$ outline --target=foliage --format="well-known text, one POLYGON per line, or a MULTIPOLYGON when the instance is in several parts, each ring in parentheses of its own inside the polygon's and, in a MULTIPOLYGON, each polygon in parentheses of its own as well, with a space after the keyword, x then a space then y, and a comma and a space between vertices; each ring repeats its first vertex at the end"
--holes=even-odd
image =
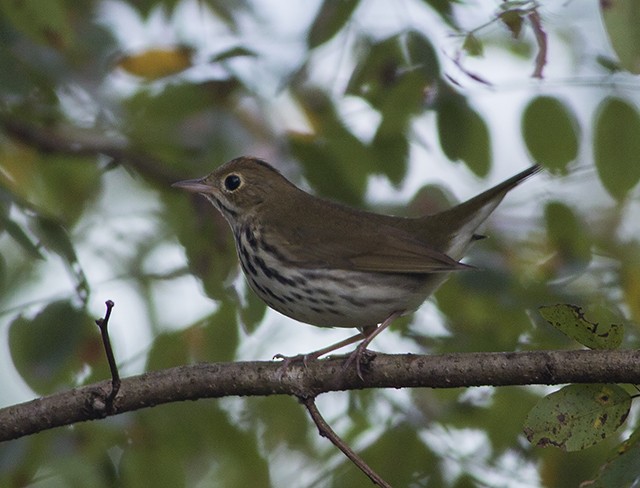
MULTIPOLYGON (((250 153, 273 161, 289 178, 321 195, 377 211, 404 214, 411 195, 418 195, 410 206, 417 214, 433 211, 452 199, 448 188, 471 186, 469 172, 478 177, 513 174, 534 158, 553 176, 538 175, 507 200, 470 260, 484 271, 454 275, 416 316, 377 338, 373 347, 439 352, 579 347, 543 319, 588 347, 638 347, 640 252, 637 221, 640 125, 636 79, 640 49, 636 19, 640 10, 634 1, 601 2, 603 12, 587 12, 578 2, 502 1, 496 9, 440 0, 379 4, 364 0, 306 2, 273 2, 274 12, 259 3, 203 0, 56 0, 2 1, 0 7, 0 300, 2 341, 7 354, 0 355, 0 401, 5 405, 109 377, 93 319, 102 315, 105 299, 115 300, 112 334, 123 375, 192 362, 268 358, 277 353, 301 353, 332 342, 329 332, 295 324, 270 311, 238 280, 234 245, 224 220, 201 198, 191 198, 169 187, 173 181, 203 175, 230 158, 250 153), (614 51, 590 27, 601 15, 614 51)), ((541 400, 547 389, 532 388, 334 393, 318 400, 335 429, 395 486, 577 486, 631 486, 637 478, 638 432, 634 415, 623 433, 618 429, 633 406, 628 385, 570 385, 541 400), (603 412, 616 419, 582 439, 575 432, 603 420, 603 412), (562 440, 550 438, 559 411, 568 415, 562 440), (534 444, 560 444, 578 452, 543 449, 524 442, 523 429, 534 444)), ((58 430, 0 445, 0 486, 17 486, 337 486, 365 485, 361 474, 316 433, 301 407, 289 398, 268 397, 177 404, 58 430)))

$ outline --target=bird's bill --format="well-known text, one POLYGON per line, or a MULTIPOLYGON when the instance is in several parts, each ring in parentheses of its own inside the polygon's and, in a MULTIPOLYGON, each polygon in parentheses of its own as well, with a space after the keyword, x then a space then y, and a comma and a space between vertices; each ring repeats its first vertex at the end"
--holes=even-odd
POLYGON ((211 193, 212 189, 210 185, 203 183, 202 179, 193 179, 189 180, 185 180, 174 183, 170 186, 178 188, 194 193, 211 193))

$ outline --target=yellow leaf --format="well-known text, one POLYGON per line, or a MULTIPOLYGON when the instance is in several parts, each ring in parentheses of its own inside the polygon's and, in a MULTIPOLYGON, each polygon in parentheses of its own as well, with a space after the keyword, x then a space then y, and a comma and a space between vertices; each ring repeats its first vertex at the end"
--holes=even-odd
POLYGON ((149 80, 155 80, 178 73, 192 66, 192 59, 193 49, 183 46, 178 46, 171 48, 152 48, 136 54, 125 56, 118 61, 117 66, 124 70, 130 74, 149 80))

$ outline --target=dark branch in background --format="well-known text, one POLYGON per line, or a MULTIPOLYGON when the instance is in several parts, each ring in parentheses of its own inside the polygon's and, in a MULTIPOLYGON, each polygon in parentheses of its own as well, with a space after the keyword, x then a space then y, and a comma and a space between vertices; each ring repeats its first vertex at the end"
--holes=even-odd
POLYGON ((375 355, 364 368, 364 382, 359 379, 354 368, 343 371, 344 356, 309 362, 308 367, 292 364, 283 374, 279 362, 206 363, 172 368, 123 379, 112 413, 106 410, 106 401, 112 390, 111 381, 104 381, 0 409, 0 441, 14 439, 48 429, 172 402, 229 396, 252 396, 285 395, 307 398, 326 392, 370 388, 399 388, 418 387, 447 388, 489 385, 493 386, 580 383, 640 383, 640 350, 572 350, 568 351, 540 351, 508 353, 464 353, 441 355, 375 355))
POLYGON ((124 138, 106 137, 102 135, 72 127, 66 129, 55 127, 45 127, 0 115, 0 128, 11 137, 27 145, 45 153, 52 153, 82 157, 104 155, 119 163, 124 163, 149 179, 164 184, 172 183, 184 176, 173 173, 168 165, 148 154, 130 147, 129 143, 124 138))
POLYGON ((113 404, 115 398, 119 390, 121 383, 117 366, 113 352, 108 331, 108 325, 112 310, 115 304, 112 300, 105 301, 106 309, 105 317, 98 319, 95 321, 101 332, 101 336, 110 370, 112 376, 111 391, 107 397, 105 403, 105 409, 110 413, 114 411, 113 404))
POLYGON ((327 438, 344 453, 346 457, 352 461, 373 483, 384 488, 391 488, 391 486, 386 482, 359 456, 341 439, 324 419, 318 409, 315 403, 315 396, 308 398, 300 398, 301 403, 305 405, 312 419, 316 425, 321 436, 327 438))

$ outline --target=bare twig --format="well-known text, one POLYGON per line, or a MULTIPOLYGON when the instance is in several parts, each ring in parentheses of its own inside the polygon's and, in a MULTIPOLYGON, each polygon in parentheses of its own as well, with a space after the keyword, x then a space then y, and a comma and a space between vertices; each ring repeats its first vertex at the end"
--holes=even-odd
POLYGON ((544 30, 540 16, 537 10, 533 9, 527 17, 532 27, 538 46, 538 52, 535 61, 535 68, 532 77, 542 79, 543 77, 543 71, 547 61, 548 46, 546 33, 544 30))
POLYGON ((105 301, 106 309, 105 317, 98 319, 95 321, 101 332, 101 336, 112 377, 111 384, 111 391, 105 401, 105 407, 108 412, 113 412, 114 408, 114 400, 120 388, 121 384, 119 373, 113 352, 108 331, 108 325, 111 313, 112 310, 115 304, 112 300, 105 301))
POLYGON ((355 464, 365 475, 369 477, 374 484, 386 488, 392 487, 385 481, 359 456, 343 441, 324 419, 317 407, 315 403, 315 397, 309 397, 305 398, 301 397, 299 399, 307 409, 311 417, 318 429, 320 435, 328 439, 345 454, 345 456, 355 464))

